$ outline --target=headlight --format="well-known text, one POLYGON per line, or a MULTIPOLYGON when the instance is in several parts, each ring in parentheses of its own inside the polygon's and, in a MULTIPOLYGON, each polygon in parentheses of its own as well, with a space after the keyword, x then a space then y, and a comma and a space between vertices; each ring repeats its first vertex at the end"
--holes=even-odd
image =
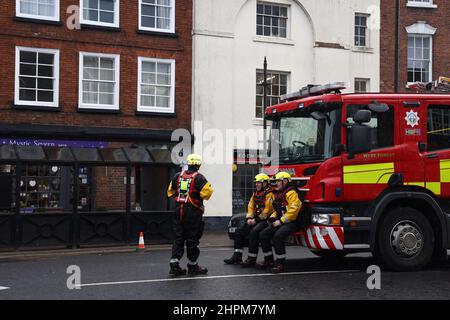
POLYGON ((312 217, 312 222, 313 224, 322 225, 340 225, 340 214, 313 214, 312 217))

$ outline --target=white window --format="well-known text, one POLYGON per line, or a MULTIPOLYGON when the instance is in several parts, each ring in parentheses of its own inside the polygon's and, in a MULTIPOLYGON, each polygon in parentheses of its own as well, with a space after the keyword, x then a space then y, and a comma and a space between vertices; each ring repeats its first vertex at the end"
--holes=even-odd
POLYGON ((120 73, 120 56, 117 55, 92 53, 80 52, 79 100, 79 108, 92 109, 119 110, 119 95, 120 73))
POLYGON ((59 8, 59 0, 16 0, 16 16, 20 17, 45 20, 59 21, 60 17, 59 8))
POLYGON ((173 33, 175 32, 175 0, 139 0, 139 30, 173 33))
POLYGON ((408 35, 408 82, 428 82, 432 80, 431 67, 431 46, 432 40, 431 36, 421 35, 408 35))
POLYGON ((368 35, 368 27, 369 15, 360 13, 356 13, 355 16, 355 46, 360 47, 367 47, 369 46, 368 35))
POLYGON ((408 72, 408 83, 417 82, 428 82, 432 80, 432 36, 435 34, 437 29, 427 24, 423 21, 419 21, 411 26, 405 27, 408 34, 408 50, 407 54, 408 72))
POLYGON ((16 47, 15 89, 15 105, 22 105, 52 107, 58 107, 59 103, 59 50, 30 48, 22 47, 16 47))
POLYGON ((119 27, 119 16, 120 0, 81 0, 80 3, 81 20, 79 21, 83 24, 89 24, 93 25, 106 26, 119 27))
POLYGON ((257 17, 256 34, 259 36, 265 36, 274 37, 287 38, 288 7, 284 5, 278 5, 260 2, 257 2, 257 17))
POLYGON ((408 0, 407 5, 408 7, 412 7, 431 8, 437 8, 437 4, 436 6, 433 2, 433 0, 408 0))
POLYGON ((370 81, 370 79, 362 78, 355 78, 355 82, 354 86, 355 86, 354 92, 357 93, 365 93, 369 91, 370 89, 370 85, 369 87, 370 81))
POLYGON ((151 112, 174 113, 175 82, 175 60, 169 60, 155 59, 139 57, 138 67, 138 105, 137 110, 143 112, 151 112))
MULTIPOLYGON (((266 106, 267 107, 280 103, 280 99, 282 95, 286 94, 288 89, 289 73, 284 72, 272 71, 268 71, 266 80, 267 84, 266 95, 267 95, 266 106)), ((257 70, 256 75, 256 118, 259 119, 263 118, 263 101, 264 93, 263 89, 264 79, 264 74, 262 70, 257 70)))

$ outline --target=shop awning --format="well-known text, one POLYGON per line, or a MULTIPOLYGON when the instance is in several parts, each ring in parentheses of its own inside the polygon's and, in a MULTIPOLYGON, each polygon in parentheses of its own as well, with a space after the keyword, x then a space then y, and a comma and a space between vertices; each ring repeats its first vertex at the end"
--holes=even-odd
POLYGON ((89 148, 67 147, 52 147, 28 146, 0 145, 0 163, 14 164, 18 162, 25 164, 53 164, 107 166, 115 165, 119 166, 138 165, 173 165, 171 157, 171 151, 167 146, 160 148, 153 146, 145 146, 126 148, 89 148))

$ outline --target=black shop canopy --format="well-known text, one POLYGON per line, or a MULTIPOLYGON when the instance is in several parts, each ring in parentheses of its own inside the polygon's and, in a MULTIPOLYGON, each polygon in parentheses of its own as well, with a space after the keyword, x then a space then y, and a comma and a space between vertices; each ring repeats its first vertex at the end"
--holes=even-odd
POLYGON ((0 163, 7 164, 14 164, 18 163, 25 164, 51 164, 72 165, 76 164, 81 165, 104 166, 110 166, 115 165, 119 166, 138 165, 172 165, 171 150, 167 147, 143 146, 127 148, 88 148, 66 147, 19 146, 15 145, 0 145, 0 163))

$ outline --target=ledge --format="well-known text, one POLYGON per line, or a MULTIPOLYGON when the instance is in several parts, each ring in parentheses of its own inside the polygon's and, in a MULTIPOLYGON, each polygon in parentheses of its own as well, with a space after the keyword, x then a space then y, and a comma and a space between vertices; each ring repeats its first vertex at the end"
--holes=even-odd
POLYGON ((287 45, 293 46, 296 44, 292 40, 284 38, 268 37, 263 37, 257 36, 253 38, 254 43, 255 42, 268 43, 274 44, 287 45))
POLYGON ((136 111, 135 114, 136 116, 143 117, 159 117, 174 118, 176 117, 176 113, 172 113, 156 112, 150 112, 140 111, 136 111))
POLYGON ((14 21, 25 22, 31 23, 42 24, 57 26, 61 26, 64 24, 60 21, 48 20, 36 18, 29 18, 14 16, 13 19, 14 21))
POLYGON ((120 27, 106 26, 97 25, 93 24, 82 23, 81 25, 80 23, 81 30, 85 29, 87 30, 91 30, 108 31, 119 32, 121 31, 120 27))
POLYGON ((167 32, 162 32, 143 30, 139 29, 135 32, 138 34, 154 36, 158 36, 172 38, 178 38, 178 34, 176 33, 167 32))
POLYGON ((374 49, 369 47, 353 47, 352 50, 354 52, 365 53, 369 53, 373 54, 374 53, 374 49))
POLYGON ((45 106, 25 105, 19 105, 13 104, 12 103, 11 108, 16 110, 31 111, 35 111, 54 112, 61 112, 62 110, 61 106, 54 107, 50 106, 45 106))
POLYGON ((78 107, 77 110, 78 113, 97 114, 121 114, 120 108, 119 110, 98 109, 82 108, 78 107))
POLYGON ((408 1, 410 2, 407 2, 406 6, 410 8, 414 8, 429 9, 433 9, 437 8, 437 5, 435 4, 426 3, 418 2, 414 2, 408 1))

